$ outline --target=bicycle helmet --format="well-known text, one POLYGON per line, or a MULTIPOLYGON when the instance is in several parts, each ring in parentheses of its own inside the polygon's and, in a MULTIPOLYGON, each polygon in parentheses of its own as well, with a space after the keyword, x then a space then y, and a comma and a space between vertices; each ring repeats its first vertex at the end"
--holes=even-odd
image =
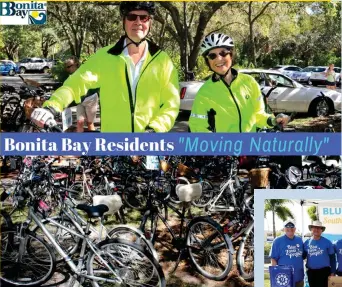
POLYGON ((212 33, 205 37, 201 45, 200 50, 201 55, 205 55, 212 49, 221 47, 225 47, 229 49, 233 49, 234 48, 234 44, 232 38, 224 34, 220 33, 212 33))
POLYGON ((137 10, 142 10, 147 11, 150 15, 154 15, 155 13, 155 3, 153 2, 146 1, 146 2, 126 1, 124 1, 120 3, 120 14, 123 16, 127 15, 129 12, 137 10))

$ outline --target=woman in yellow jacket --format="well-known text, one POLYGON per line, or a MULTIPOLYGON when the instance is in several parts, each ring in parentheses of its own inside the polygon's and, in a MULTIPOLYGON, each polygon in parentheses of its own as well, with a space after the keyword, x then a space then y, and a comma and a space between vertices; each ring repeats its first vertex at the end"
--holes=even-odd
POLYGON ((189 127, 192 132, 255 132, 257 127, 271 127, 277 125, 286 125, 289 118, 285 115, 281 114, 276 117, 265 112, 263 97, 258 84, 253 77, 243 74, 232 68, 234 57, 234 46, 233 41, 229 36, 219 33, 214 33, 206 36, 201 46, 201 53, 204 57, 207 64, 214 73, 210 79, 205 82, 196 95, 193 105, 189 122, 189 127))
POLYGON ((177 71, 168 55, 156 45, 146 39, 152 24, 152 18, 155 12, 155 3, 147 1, 143 2, 127 1, 120 3, 120 10, 123 20, 125 34, 115 45, 102 48, 85 63, 71 76, 65 81, 64 85, 55 92, 49 100, 44 103, 44 108, 38 109, 33 112, 31 118, 38 126, 43 127, 52 119, 56 113, 61 112, 73 102, 78 104, 89 89, 100 89, 100 104, 101 132, 143 132, 147 131, 168 132, 173 126, 180 108, 178 75, 177 71))

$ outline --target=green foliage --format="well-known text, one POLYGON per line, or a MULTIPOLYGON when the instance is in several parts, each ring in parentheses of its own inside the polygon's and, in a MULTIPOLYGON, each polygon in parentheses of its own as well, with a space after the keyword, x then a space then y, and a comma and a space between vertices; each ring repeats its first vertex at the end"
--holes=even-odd
POLYGON ((311 220, 314 221, 318 220, 317 216, 316 214, 317 210, 316 206, 312 206, 308 208, 307 211, 308 214, 311 220))
MULTIPOLYGON (((283 199, 269 199, 265 200, 265 205, 264 214, 266 217, 266 212, 272 212, 273 217, 276 216, 282 220, 283 221, 284 221, 290 218, 294 218, 294 214, 292 213, 291 209, 286 206, 284 205, 288 203, 293 203, 289 200, 283 199)), ((276 237, 275 223, 273 220, 273 236, 276 237)))
POLYGON ((264 247, 264 255, 267 256, 270 254, 270 249, 271 251, 272 244, 268 242, 265 242, 264 247))
MULTIPOLYGON (((341 66, 341 43, 340 39, 341 23, 340 19, 341 5, 324 2, 279 2, 270 4, 263 13, 252 23, 248 21, 249 6, 252 20, 267 2, 228 2, 222 5, 216 10, 212 8, 217 2, 190 2, 186 4, 187 14, 187 22, 189 39, 187 44, 188 50, 187 54, 191 55, 191 66, 198 80, 203 79, 211 73, 202 58, 198 54, 198 47, 194 44, 195 37, 199 31, 206 35, 211 32, 220 32, 228 34, 234 39, 235 47, 237 52, 236 65, 240 67, 249 68, 259 67, 268 68, 278 64, 295 64, 303 67, 309 65, 326 65, 331 62, 337 66, 341 66), (250 29, 252 29, 256 65, 252 64, 250 29), (205 14, 208 22, 204 26, 200 26, 199 18, 205 14)), ((10 59, 18 60, 25 57, 40 56, 54 57, 63 60, 69 55, 77 55, 85 59, 102 47, 114 44, 123 33, 122 24, 117 3, 105 4, 101 2, 92 3, 88 2, 55 2, 48 5, 48 24, 43 26, 0 26, 0 57, 10 59)), ((171 3, 158 3, 158 14, 155 18, 152 27, 150 37, 168 53, 176 66, 181 80, 185 79, 182 67, 184 60, 180 58, 180 47, 184 40, 183 28, 184 22, 182 10, 183 3, 171 3), (178 17, 172 19, 168 4, 178 11, 178 17)))
POLYGON ((64 62, 59 60, 56 65, 53 66, 51 70, 52 77, 57 81, 61 83, 63 83, 68 77, 68 73, 65 71, 64 62))

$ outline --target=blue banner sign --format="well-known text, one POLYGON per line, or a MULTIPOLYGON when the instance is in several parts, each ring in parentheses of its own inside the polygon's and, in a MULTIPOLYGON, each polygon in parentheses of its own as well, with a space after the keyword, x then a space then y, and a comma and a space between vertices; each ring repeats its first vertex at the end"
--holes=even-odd
POLYGON ((214 133, 210 134, 206 133, 187 134, 181 133, 159 133, 153 134, 145 133, 65 133, 3 133, 1 137, 1 155, 8 155, 122 155, 128 155, 132 154, 143 155, 264 155, 341 155, 341 134, 337 133, 258 133, 244 133, 240 134, 234 133, 226 134, 214 133))

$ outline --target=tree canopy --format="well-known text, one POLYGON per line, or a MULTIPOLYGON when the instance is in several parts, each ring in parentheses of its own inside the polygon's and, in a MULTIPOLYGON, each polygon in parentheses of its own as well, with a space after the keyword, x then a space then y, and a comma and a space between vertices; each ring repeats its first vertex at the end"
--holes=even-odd
MULTIPOLYGON (((150 38, 170 54, 179 71, 196 71, 200 77, 207 69, 199 54, 200 43, 206 35, 212 32, 219 32, 227 34, 233 38, 237 52, 236 65, 244 67, 261 67, 268 68, 278 64, 292 64, 304 67, 310 65, 326 65, 331 62, 340 67, 341 58, 340 23, 341 3, 317 2, 232 2, 228 1, 210 2, 171 2, 163 1, 157 3, 157 11, 151 31, 150 38)), ((31 56, 62 59, 68 55, 75 55, 82 58, 86 58, 102 47, 113 44, 124 34, 118 4, 121 2, 49 2, 48 7, 48 24, 40 26, 0 26, 0 57, 15 60, 31 56)))

